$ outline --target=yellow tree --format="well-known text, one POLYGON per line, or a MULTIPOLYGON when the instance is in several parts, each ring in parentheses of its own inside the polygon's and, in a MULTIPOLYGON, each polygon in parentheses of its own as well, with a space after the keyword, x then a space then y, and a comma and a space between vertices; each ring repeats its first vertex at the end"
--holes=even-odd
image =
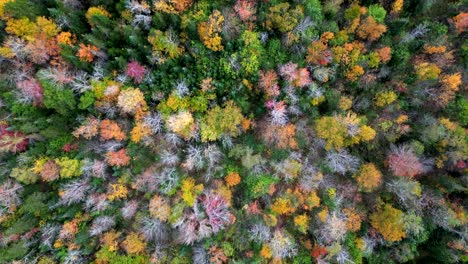
POLYGON ((400 210, 393 207, 389 204, 385 204, 384 206, 375 212, 370 216, 371 224, 383 237, 386 241, 390 242, 394 242, 399 241, 406 237, 406 234, 404 230, 404 225, 403 221, 404 213, 400 210))
POLYGON ((203 42, 206 47, 214 51, 218 51, 223 50, 223 46, 221 42, 222 40, 220 34, 222 30, 222 23, 224 22, 224 18, 220 11, 214 10, 212 14, 209 16, 208 21, 201 22, 198 26, 198 32, 202 42, 203 42))

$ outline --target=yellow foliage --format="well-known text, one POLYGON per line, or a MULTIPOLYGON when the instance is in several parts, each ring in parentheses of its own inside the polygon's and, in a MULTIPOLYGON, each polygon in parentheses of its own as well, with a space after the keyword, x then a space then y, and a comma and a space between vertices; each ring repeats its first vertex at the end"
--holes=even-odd
POLYGON ((128 254, 139 254, 144 252, 145 250, 146 245, 144 241, 142 239, 141 235, 138 234, 134 232, 131 232, 122 243, 122 245, 125 250, 128 254))
POLYGON ((382 107, 388 105, 392 103, 397 99, 397 95, 395 92, 391 91, 384 91, 377 93, 375 97, 375 105, 379 107, 382 107))
POLYGON ((346 227, 348 231, 355 232, 359 231, 361 227, 361 217, 353 210, 348 208, 344 208, 346 209, 343 209, 343 213, 345 214, 347 219, 346 222, 346 227))
POLYGON ((329 211, 328 207, 326 207, 320 211, 317 215, 319 219, 321 222, 325 222, 328 215, 329 211))
POLYGON ((39 30, 36 24, 25 17, 24 17, 20 19, 9 19, 7 22, 7 27, 6 25, 5 31, 10 34, 15 35, 26 40, 30 41, 34 40, 34 36, 38 33, 39 30))
POLYGON ((290 199, 286 198, 278 198, 271 207, 271 210, 277 214, 282 215, 289 215, 295 212, 296 209, 293 206, 290 199))
POLYGON ((393 14, 397 14, 400 13, 403 8, 404 0, 395 0, 393 4, 392 5, 391 13, 393 14))
POLYGON ((346 78, 351 81, 355 81, 358 80, 358 77, 363 75, 364 74, 364 70, 361 66, 357 65, 356 65, 352 67, 346 72, 346 78))
POLYGON ((335 117, 328 116, 324 116, 316 121, 315 128, 318 137, 327 141, 325 147, 328 151, 333 148, 335 149, 339 149, 344 146, 344 139, 347 134, 347 128, 339 122, 335 117))
POLYGON ((427 45, 428 44, 424 45, 424 52, 430 54, 436 54, 445 53, 446 51, 446 46, 442 45, 443 46, 437 46, 427 45))
POLYGON ((417 64, 415 67, 416 71, 417 76, 418 74, 419 79, 423 81, 425 80, 434 79, 438 78, 441 72, 441 70, 436 64, 432 63, 428 63, 424 62, 424 63, 417 64))
POLYGON ((260 252, 260 255, 262 258, 269 259, 272 257, 272 251, 270 247, 267 245, 265 244, 264 243, 260 252))
POLYGON ((298 229, 299 231, 303 233, 307 233, 308 226, 309 222, 309 218, 306 214, 302 214, 294 217, 294 224, 298 229))
POLYGON ((376 131, 369 126, 365 125, 364 125, 360 127, 360 131, 359 135, 361 140, 364 141, 369 141, 374 139, 376 135, 376 131))
POLYGON ((110 186, 110 190, 107 195, 107 199, 111 201, 113 201, 117 199, 122 199, 126 198, 128 194, 128 190, 126 186, 122 184, 111 184, 110 186))
POLYGON ((444 88, 454 91, 458 91, 460 84, 461 86, 462 80, 461 76, 462 77, 460 72, 457 73, 449 75, 443 75, 441 79, 441 82, 444 88))
POLYGON ((214 10, 212 14, 209 16, 208 21, 201 22, 198 26, 198 32, 201 39, 205 46, 210 49, 214 51, 219 51, 224 49, 221 43, 222 39, 220 35, 222 28, 222 23, 224 22, 224 18, 220 11, 214 10))
POLYGON ((320 204, 320 198, 315 191, 313 191, 307 196, 305 200, 305 204, 306 204, 309 210, 313 208, 318 207, 320 204))
POLYGON ((142 109, 146 108, 146 102, 145 102, 143 93, 137 88, 131 88, 121 91, 117 99, 118 100, 117 105, 121 108, 122 112, 127 113, 135 113, 138 109, 142 109))
POLYGON ((99 16, 110 17, 110 13, 101 6, 93 6, 89 8, 86 13, 85 16, 88 22, 91 26, 94 26, 94 24, 91 20, 92 17, 95 16, 99 16))
POLYGON ((56 38, 58 43, 60 44, 67 45, 73 45, 73 44, 77 38, 69 32, 60 32, 62 33, 58 34, 56 38))
POLYGON ((116 251, 118 248, 118 240, 121 234, 120 232, 115 232, 117 231, 114 230, 104 233, 100 240, 101 242, 102 243, 109 248, 109 251, 116 251))
POLYGON ((8 2, 12 2, 16 0, 0 0, 0 19, 6 20, 8 18, 4 12, 4 8, 5 6, 8 2))
POLYGON ((57 26, 53 21, 48 19, 44 17, 37 17, 36 20, 37 27, 39 28, 41 32, 45 34, 47 37, 51 38, 57 36, 57 35, 59 32, 59 30, 57 26))
POLYGON ((400 210, 393 207, 389 204, 385 204, 383 208, 381 208, 374 213, 370 216, 371 224, 383 237, 386 240, 390 242, 394 242, 402 240, 406 235, 404 230, 403 219, 404 213, 400 210))
POLYGON ((341 96, 339 102, 338 107, 343 110, 349 110, 352 106, 352 99, 348 97, 344 96, 341 96))
POLYGON ((131 140, 136 143, 138 143, 142 140, 141 139, 151 134, 151 130, 148 126, 141 122, 137 122, 135 126, 130 133, 131 135, 131 140))
POLYGON ((181 189, 182 193, 182 198, 189 206, 193 206, 197 195, 201 193, 202 192, 204 188, 203 184, 201 184, 195 185, 195 179, 194 179, 190 177, 183 180, 182 183, 181 189))

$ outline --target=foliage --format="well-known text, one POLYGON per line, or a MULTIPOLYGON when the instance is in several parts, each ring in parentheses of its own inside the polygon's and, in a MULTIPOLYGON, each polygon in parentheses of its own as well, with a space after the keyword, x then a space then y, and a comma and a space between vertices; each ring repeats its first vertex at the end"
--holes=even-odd
POLYGON ((460 263, 467 260, 466 211, 465 201, 468 152, 467 136, 468 112, 465 83, 468 54, 466 1, 406 1, 232 0, 162 0, 80 1, 0 0, 0 263, 295 263, 460 263))

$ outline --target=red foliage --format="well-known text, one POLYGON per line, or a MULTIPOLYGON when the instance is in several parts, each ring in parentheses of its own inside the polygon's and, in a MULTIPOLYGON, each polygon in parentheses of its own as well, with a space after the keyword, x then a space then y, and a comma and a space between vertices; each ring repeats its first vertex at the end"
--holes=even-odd
POLYGON ((146 73, 146 71, 145 67, 141 65, 137 62, 135 61, 133 61, 127 64, 126 74, 130 77, 134 79, 135 83, 139 84, 140 83, 142 82, 144 77, 146 73))
POLYGON ((22 152, 26 150, 28 142, 28 139, 21 133, 23 132, 16 132, 8 131, 8 126, 5 124, 0 124, 0 152, 4 151, 6 152, 7 151, 15 153, 22 152))
POLYGON ((322 247, 318 245, 316 245, 312 250, 311 255, 312 257, 317 258, 318 258, 326 254, 327 254, 327 252, 326 248, 322 247))
POLYGON ((271 70, 267 70, 269 71, 261 71, 260 74, 259 87, 263 90, 264 90, 268 97, 275 97, 279 95, 280 94, 280 90, 278 84, 278 77, 275 71, 271 70))

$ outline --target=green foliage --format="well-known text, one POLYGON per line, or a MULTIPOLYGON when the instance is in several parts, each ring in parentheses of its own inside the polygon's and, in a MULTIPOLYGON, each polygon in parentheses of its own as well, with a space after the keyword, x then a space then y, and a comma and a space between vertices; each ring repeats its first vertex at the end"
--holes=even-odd
POLYGON ((374 4, 369 6, 368 11, 369 15, 373 17, 377 22, 382 23, 384 22, 386 15, 386 11, 381 5, 377 4, 374 4))
POLYGON ((74 114, 73 112, 76 108, 76 100, 73 92, 69 89, 62 88, 54 85, 49 81, 45 80, 40 80, 40 83, 44 90, 44 106, 50 109, 53 109, 63 116, 69 116, 74 114))

